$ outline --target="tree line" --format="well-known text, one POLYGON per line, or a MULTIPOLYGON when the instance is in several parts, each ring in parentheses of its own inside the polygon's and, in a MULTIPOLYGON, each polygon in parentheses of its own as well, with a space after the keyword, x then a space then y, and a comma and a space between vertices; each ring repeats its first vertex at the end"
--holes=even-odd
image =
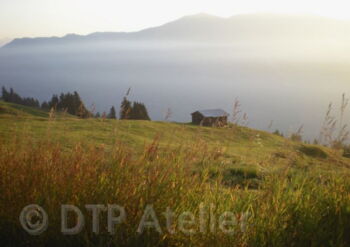
POLYGON ((26 98, 27 97, 21 97, 19 94, 15 93, 13 89, 11 87, 9 91, 7 91, 5 87, 2 87, 2 100, 6 102, 9 102, 22 105, 38 108, 40 107, 40 104, 38 100, 30 97, 26 98))
POLYGON ((75 90, 73 93, 61 93, 60 96, 56 95, 53 95, 50 101, 46 102, 45 100, 41 105, 41 108, 45 110, 56 109, 54 110, 61 111, 65 111, 70 114, 73 115, 83 118, 87 118, 92 116, 92 112, 88 111, 84 104, 79 95, 75 90))
MULTIPOLYGON (((22 97, 11 88, 8 90, 4 87, 2 87, 2 94, 1 99, 6 102, 18 104, 26 106, 38 108, 49 112, 52 108, 56 111, 64 111, 70 114, 83 118, 94 117, 98 118, 103 117, 101 118, 117 119, 117 114, 116 110, 114 106, 111 107, 108 114, 104 113, 103 114, 97 113, 93 116, 92 112, 87 109, 77 91, 72 92, 74 93, 62 93, 59 95, 53 95, 49 101, 45 101, 40 104, 39 100, 29 97, 22 97)), ((121 103, 119 114, 119 119, 147 120, 150 120, 146 106, 140 102, 133 102, 129 101, 125 96, 121 103)))
MULTIPOLYGON (((143 103, 134 101, 134 102, 129 101, 126 97, 124 97, 122 102, 121 102, 119 114, 119 119, 124 120, 122 119, 139 120, 150 120, 146 106, 143 103)), ((117 114, 116 110, 114 106, 113 105, 110 109, 109 113, 107 115, 105 112, 101 115, 98 111, 95 116, 97 118, 103 117, 101 118, 117 119, 117 114)))
POLYGON ((144 120, 150 120, 146 107, 143 103, 139 102, 133 102, 129 101, 126 97, 124 97, 120 107, 120 119, 125 119, 144 120))

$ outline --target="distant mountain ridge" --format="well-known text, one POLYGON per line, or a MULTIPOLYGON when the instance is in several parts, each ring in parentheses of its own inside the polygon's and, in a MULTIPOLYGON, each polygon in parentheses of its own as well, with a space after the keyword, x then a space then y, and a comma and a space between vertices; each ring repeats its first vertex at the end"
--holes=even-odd
POLYGON ((238 15, 226 18, 218 17, 206 14, 196 14, 198 15, 187 16, 160 26, 141 30, 136 32, 97 32, 86 35, 69 34, 62 37, 17 38, 2 47, 5 48, 14 48, 30 46, 42 46, 76 44, 83 42, 98 42, 105 41, 109 42, 122 41, 174 41, 191 42, 228 43, 238 41, 267 40, 294 39, 305 39, 318 40, 322 39, 337 40, 350 40, 350 23, 346 21, 335 20, 322 17, 312 16, 283 15, 269 14, 256 14, 238 15))

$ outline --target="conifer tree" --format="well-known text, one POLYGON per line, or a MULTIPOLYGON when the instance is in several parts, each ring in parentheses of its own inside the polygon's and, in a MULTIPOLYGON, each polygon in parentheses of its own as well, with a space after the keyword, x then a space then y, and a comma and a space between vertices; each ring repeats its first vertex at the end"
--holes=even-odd
POLYGON ((110 109, 110 111, 108 115, 108 118, 111 119, 116 119, 116 112, 114 107, 113 105, 110 109))
POLYGON ((3 101, 7 102, 9 97, 9 93, 4 86, 3 88, 2 86, 2 98, 1 96, 2 100, 5 100, 3 101))
POLYGON ((147 110, 144 104, 139 102, 133 102, 131 110, 130 119, 141 120, 150 120, 147 110))
POLYGON ((120 119, 130 119, 131 117, 131 113, 132 109, 131 102, 125 97, 124 96, 122 103, 121 102, 120 113, 120 119))
POLYGON ((41 109, 46 110, 50 110, 49 104, 45 101, 43 103, 42 101, 41 108, 41 109))

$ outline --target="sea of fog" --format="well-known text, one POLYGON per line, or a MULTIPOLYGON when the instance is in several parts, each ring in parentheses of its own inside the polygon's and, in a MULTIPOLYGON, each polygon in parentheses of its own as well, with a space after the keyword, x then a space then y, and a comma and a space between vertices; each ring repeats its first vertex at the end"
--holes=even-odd
MULTIPOLYGON (((286 134, 294 133, 302 124, 304 128, 304 137, 311 139, 318 136, 328 104, 332 101, 336 109, 339 105, 342 93, 346 93, 350 98, 350 60, 342 46, 333 46, 328 43, 328 48, 321 50, 312 44, 292 47, 286 46, 240 44, 211 46, 207 45, 176 45, 170 43, 146 46, 122 44, 107 46, 68 47, 25 49, 0 49, 0 86, 13 87, 20 95, 35 97, 41 100, 49 100, 53 94, 77 90, 89 108, 95 107, 97 111, 108 111, 112 105, 118 107, 127 90, 131 87, 130 99, 144 102, 148 108, 151 118, 155 120, 163 120, 169 108, 171 110, 171 121, 190 122, 190 113, 198 109, 222 108, 231 114, 234 101, 239 99, 242 112, 247 113, 249 120, 248 126, 255 128, 272 131, 278 129, 286 134)), ((349 113, 345 120, 350 121, 349 113)))

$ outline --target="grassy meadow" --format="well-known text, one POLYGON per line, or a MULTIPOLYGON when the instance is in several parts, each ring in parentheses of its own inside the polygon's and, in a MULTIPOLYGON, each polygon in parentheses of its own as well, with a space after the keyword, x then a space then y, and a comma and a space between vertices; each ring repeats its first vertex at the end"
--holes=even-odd
MULTIPOLYGON (((0 102, 0 232, 1 246, 200 246, 350 246, 350 159, 342 157, 342 151, 320 146, 301 143, 276 135, 235 125, 219 128, 201 127, 188 124, 150 121, 97 119, 79 119, 64 113, 49 113, 23 106, 0 102), (114 234, 108 234, 106 213, 101 213, 99 234, 92 232, 91 213, 84 208, 85 204, 117 204, 125 207, 127 216, 124 222, 115 226, 114 234), (23 229, 19 221, 21 210, 28 204, 37 204, 44 208, 50 218, 47 230, 38 236, 31 236, 23 229), (71 204, 80 208, 85 217, 85 226, 79 234, 65 235, 61 233, 60 208, 62 204, 71 204), (198 216, 185 226, 193 232, 182 232, 175 219, 171 227, 174 231, 168 232, 163 214, 169 206, 177 219, 185 210, 199 216, 201 206, 206 209, 204 229, 200 229, 198 216), (146 206, 152 204, 159 220, 161 233, 152 227, 138 234, 137 230, 146 206), (227 233, 220 229, 218 219, 221 214, 228 211, 234 213, 236 220, 233 232, 227 233), (213 225, 210 218, 215 218, 213 225)), ((69 222, 74 225, 73 215, 69 222)))

